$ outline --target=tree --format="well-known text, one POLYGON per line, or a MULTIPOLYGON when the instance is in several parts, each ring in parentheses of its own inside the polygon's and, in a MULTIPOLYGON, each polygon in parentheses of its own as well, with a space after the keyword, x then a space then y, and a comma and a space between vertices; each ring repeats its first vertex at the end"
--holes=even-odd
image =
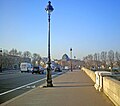
POLYGON ((118 52, 116 52, 115 55, 116 61, 118 66, 120 67, 120 53, 118 52))
POLYGON ((94 65, 97 67, 95 68, 99 68, 101 66, 100 57, 99 53, 95 53, 94 56, 94 65))
POLYGON ((113 68, 114 56, 114 51, 112 50, 111 49, 108 53, 108 59, 110 63, 111 69, 113 68))
POLYGON ((92 61, 93 60, 93 56, 91 55, 92 54, 88 55, 88 60, 92 61))
POLYGON ((118 52, 116 52, 115 55, 116 61, 120 61, 120 53, 118 52))
POLYGON ((100 53, 96 54, 98 55, 98 61, 100 61, 100 53))
POLYGON ((85 67, 88 68, 92 67, 94 63, 93 62, 93 56, 91 54, 83 58, 85 63, 85 67))
POLYGON ((20 50, 18 53, 18 56, 22 57, 22 52, 20 50))
POLYGON ((9 51, 10 56, 11 55, 15 55, 16 57, 17 53, 17 49, 14 49, 13 47, 13 49, 9 51))
POLYGON ((34 52, 32 59, 32 64, 35 65, 36 65, 36 61, 38 66, 39 65, 41 60, 41 58, 39 54, 35 53, 34 52))
POLYGON ((108 58, 110 62, 113 62, 114 60, 114 51, 112 50, 111 49, 108 53, 108 58))
POLYGON ((101 53, 101 60, 105 62, 106 62, 107 58, 107 52, 103 51, 101 53))
POLYGON ((98 60, 98 56, 96 52, 94 55, 94 61, 97 61, 98 60))
POLYGON ((32 56, 30 52, 28 51, 26 51, 23 53, 23 57, 26 58, 30 58, 32 56))
POLYGON ((5 50, 4 48, 3 53, 4 56, 9 54, 8 50, 5 50))
POLYGON ((100 58, 101 57, 102 64, 104 67, 108 67, 106 66, 107 56, 107 52, 103 51, 102 50, 101 54, 100 58))

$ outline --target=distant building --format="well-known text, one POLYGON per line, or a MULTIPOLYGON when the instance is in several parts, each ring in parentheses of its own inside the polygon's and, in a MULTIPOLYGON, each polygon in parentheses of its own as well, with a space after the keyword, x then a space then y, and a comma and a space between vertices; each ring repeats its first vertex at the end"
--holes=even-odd
MULTIPOLYGON (((62 64, 60 65, 64 67, 67 66, 70 68, 71 66, 71 60, 67 54, 65 54, 61 57, 63 58, 57 62, 60 64, 62 64)), ((75 69, 79 68, 79 66, 83 66, 84 62, 80 60, 76 59, 72 59, 72 67, 75 69)))
POLYGON ((70 63, 69 62, 70 59, 67 54, 65 54, 62 56, 62 60, 61 58, 60 63, 62 67, 69 66, 70 63))
POLYGON ((70 59, 67 54, 64 54, 62 57, 62 61, 69 61, 70 59))
POLYGON ((1 57, 0 55, 0 60, 3 60, 1 61, 0 62, 1 65, 2 63, 2 68, 5 69, 19 69, 20 67, 19 68, 20 64, 20 63, 25 62, 31 63, 31 59, 30 58, 26 58, 18 56, 12 55, 2 55, 1 57))

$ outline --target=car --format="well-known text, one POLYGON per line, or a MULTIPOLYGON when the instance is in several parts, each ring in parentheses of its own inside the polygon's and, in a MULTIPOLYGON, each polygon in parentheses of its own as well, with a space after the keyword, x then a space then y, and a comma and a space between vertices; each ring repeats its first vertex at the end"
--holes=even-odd
POLYGON ((112 71, 116 71, 116 72, 120 71, 120 67, 114 67, 113 66, 112 71))
POLYGON ((32 65, 29 63, 22 63, 21 62, 20 67, 21 72, 31 72, 32 65))
POLYGON ((32 65, 30 64, 32 63, 21 63, 20 66, 21 73, 24 72, 31 72, 32 65))
POLYGON ((65 70, 69 70, 69 67, 67 66, 64 67, 65 70))
POLYGON ((62 71, 59 67, 55 67, 54 71, 57 72, 62 72, 62 71))
POLYGON ((39 66, 34 66, 32 70, 32 74, 36 73, 40 74, 44 74, 44 70, 45 70, 43 67, 39 66))
POLYGON ((90 70, 95 71, 96 71, 96 69, 93 65, 90 69, 90 70))

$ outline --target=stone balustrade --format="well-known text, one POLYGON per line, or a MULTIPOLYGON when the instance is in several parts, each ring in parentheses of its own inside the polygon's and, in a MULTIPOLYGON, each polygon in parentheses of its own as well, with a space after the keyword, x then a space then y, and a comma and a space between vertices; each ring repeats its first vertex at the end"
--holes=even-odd
MULTIPOLYGON (((102 90, 108 97, 116 106, 120 106, 120 81, 118 81, 114 79, 111 77, 103 77, 103 85, 102 89, 104 90, 102 90)), ((96 82, 96 76, 94 72, 90 70, 83 67, 83 68, 80 69, 85 72, 93 81, 94 82, 96 82)))

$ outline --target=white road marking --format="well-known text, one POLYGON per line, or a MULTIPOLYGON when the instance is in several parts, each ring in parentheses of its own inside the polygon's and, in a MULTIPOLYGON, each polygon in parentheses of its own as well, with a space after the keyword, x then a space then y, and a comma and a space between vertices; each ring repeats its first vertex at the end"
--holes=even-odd
MULTIPOLYGON (((4 95, 9 93, 20 89, 28 86, 34 84, 38 82, 40 82, 46 79, 47 78, 43 78, 43 79, 38 80, 34 82, 21 86, 8 91, 1 93, 0 92, 0 96, 4 95)), ((52 75, 52 77, 56 76, 60 74, 62 74, 62 72, 61 72, 59 73, 58 73, 54 75, 52 75)))
POLYGON ((36 87, 35 85, 31 86, 28 86, 25 88, 30 89, 32 88, 32 89, 36 87))

